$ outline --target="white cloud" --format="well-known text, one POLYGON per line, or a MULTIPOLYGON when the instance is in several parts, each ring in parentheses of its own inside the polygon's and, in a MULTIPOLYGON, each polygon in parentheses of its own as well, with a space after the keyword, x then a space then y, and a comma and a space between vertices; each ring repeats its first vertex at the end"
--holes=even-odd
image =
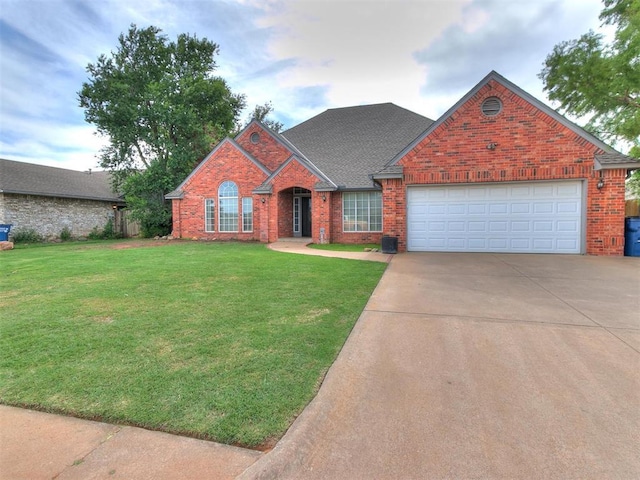
POLYGON ((420 103, 419 89, 425 76, 425 69, 413 58, 413 52, 426 47, 450 24, 460 19, 462 9, 469 1, 343 1, 320 1, 283 2, 280 9, 267 15, 261 22, 278 32, 268 46, 268 52, 274 59, 289 58, 296 59, 296 66, 278 75, 278 86, 285 89, 311 85, 327 87, 327 106, 336 106, 393 101, 409 108, 416 108, 416 102, 420 103))
POLYGON ((81 170, 94 167, 101 143, 92 133, 93 129, 85 120, 76 95, 87 78, 86 65, 116 48, 118 35, 135 23, 141 28, 155 24, 172 40, 180 33, 196 34, 220 44, 219 75, 226 79, 235 93, 245 93, 249 109, 271 100, 278 119, 290 127, 328 108, 389 101, 435 119, 443 113, 493 68, 541 100, 545 100, 537 74, 546 56, 557 42, 574 38, 599 24, 598 15, 603 6, 600 0, 221 0, 149 0, 141 3, 124 0, 50 0, 44 1, 2 0, 0 17, 0 156, 58 165, 69 165, 81 170))

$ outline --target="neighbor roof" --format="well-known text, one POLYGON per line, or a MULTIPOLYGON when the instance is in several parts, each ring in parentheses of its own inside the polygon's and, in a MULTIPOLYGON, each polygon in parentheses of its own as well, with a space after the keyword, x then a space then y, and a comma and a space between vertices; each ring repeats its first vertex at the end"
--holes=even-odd
POLYGON ((104 171, 90 172, 85 172, 46 166, 11 160, 0 159, 0 193, 22 194, 65 198, 69 198, 118 202, 123 202, 113 191, 110 181, 110 174, 104 171))
POLYGON ((334 109, 330 109, 280 134, 293 145, 335 184, 342 189, 372 188, 371 174, 381 169, 401 151, 432 124, 432 120, 391 103, 378 104, 334 109))

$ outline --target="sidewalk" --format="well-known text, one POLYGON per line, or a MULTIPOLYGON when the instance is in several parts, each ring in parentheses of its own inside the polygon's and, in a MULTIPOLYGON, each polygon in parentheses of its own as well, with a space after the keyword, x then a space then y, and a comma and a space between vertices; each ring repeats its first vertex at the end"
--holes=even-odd
POLYGON ((124 427, 0 405, 0 480, 96 480, 100 479, 171 480, 211 478, 220 479, 234 479, 262 456, 262 452, 132 427, 124 427))
POLYGON ((315 249, 309 247, 305 240, 293 239, 282 239, 277 242, 268 244, 269 248, 275 251, 290 253, 329 257, 370 261, 389 263, 394 256, 391 254, 386 254, 379 252, 353 252, 315 249))

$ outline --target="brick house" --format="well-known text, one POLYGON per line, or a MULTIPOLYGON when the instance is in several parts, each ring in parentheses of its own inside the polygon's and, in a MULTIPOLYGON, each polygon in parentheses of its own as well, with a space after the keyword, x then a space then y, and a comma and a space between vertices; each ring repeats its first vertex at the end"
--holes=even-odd
POLYGON ((315 243, 379 243, 384 235, 397 238, 399 251, 422 251, 556 253, 622 255, 624 244, 624 182, 629 170, 640 167, 639 160, 620 154, 495 72, 490 73, 435 122, 392 104, 384 104, 331 109, 278 135, 254 120, 233 139, 224 139, 168 198, 172 200, 174 237, 200 239, 272 242, 284 237, 307 237, 315 243))
POLYGON ((138 230, 138 225, 127 221, 124 199, 112 190, 109 174, 103 171, 91 172, 84 172, 4 159, 0 159, 0 224, 12 224, 10 239, 15 232, 32 230, 44 238, 53 239, 60 237, 62 230, 67 228, 74 237, 86 236, 95 228, 102 229, 110 218, 114 223, 114 227, 125 236, 136 234, 138 230))

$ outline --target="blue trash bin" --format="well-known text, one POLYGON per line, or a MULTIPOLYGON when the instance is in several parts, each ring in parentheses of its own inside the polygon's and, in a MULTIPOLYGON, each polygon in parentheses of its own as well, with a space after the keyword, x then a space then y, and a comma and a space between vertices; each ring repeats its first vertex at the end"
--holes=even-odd
POLYGON ((640 257, 640 217, 629 217, 625 219, 625 240, 624 255, 627 256, 640 257))
POLYGON ((9 237, 9 233, 12 225, 10 224, 0 224, 0 241, 8 241, 9 237))

